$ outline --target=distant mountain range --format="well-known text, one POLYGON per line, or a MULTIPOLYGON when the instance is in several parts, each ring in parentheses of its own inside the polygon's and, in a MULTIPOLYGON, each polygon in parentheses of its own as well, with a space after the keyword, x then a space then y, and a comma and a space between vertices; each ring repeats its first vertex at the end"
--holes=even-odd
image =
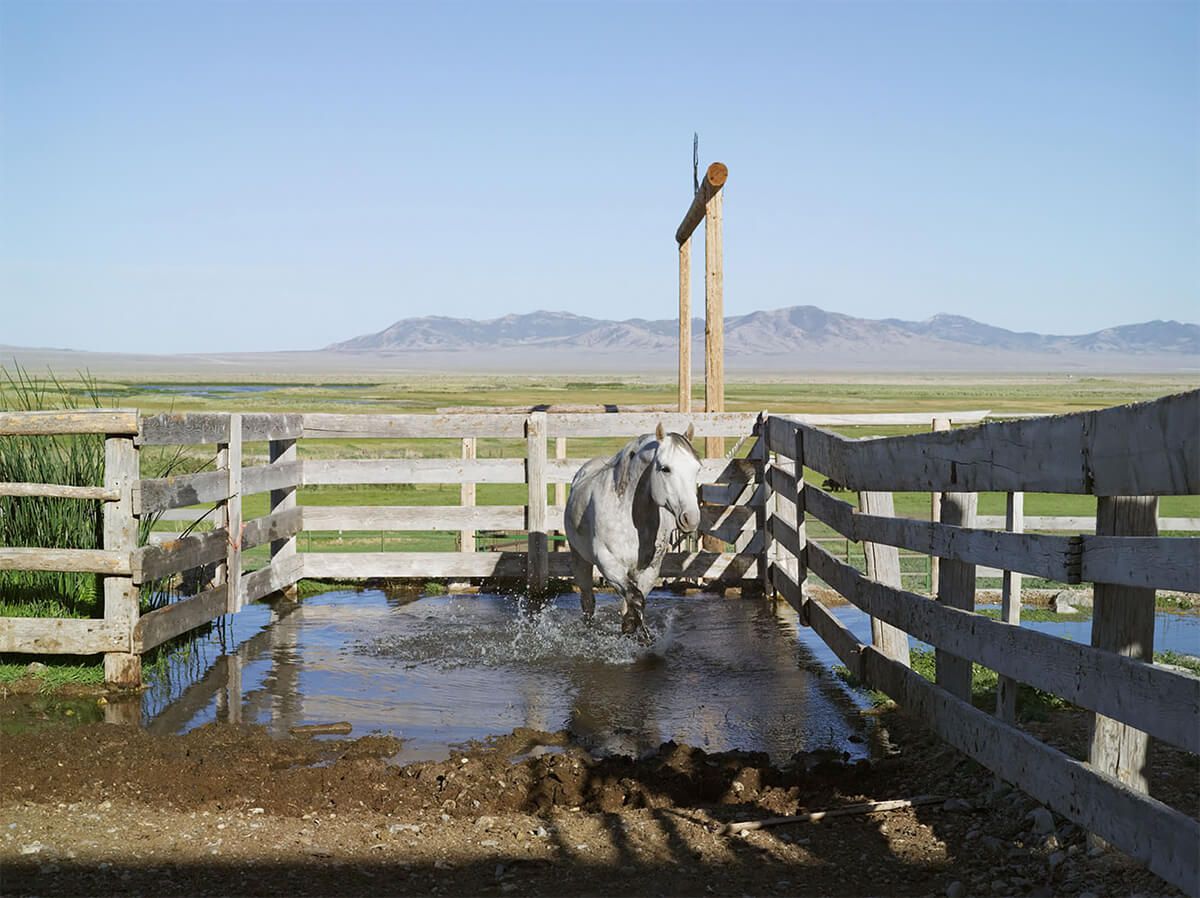
MULTIPOLYGON (((1030 357, 1090 359, 1119 367, 1119 357, 1165 356, 1162 361, 1192 368, 1200 359, 1200 325, 1158 320, 1115 327, 1080 335, 1052 335, 1012 331, 944 313, 919 322, 896 319, 863 319, 806 305, 725 318, 725 349, 727 356, 744 359, 812 353, 828 359, 843 355, 853 366, 871 358, 886 367, 888 362, 919 359, 936 368, 939 358, 962 360, 965 352, 986 363, 1001 363, 1008 354, 1030 357)), ((482 321, 436 316, 402 319, 386 329, 327 346, 325 352, 390 353, 460 352, 485 350, 568 351, 629 354, 676 353, 678 335, 677 320, 603 320, 561 312, 542 311, 482 321)), ((704 321, 693 319, 693 342, 703 347, 704 321)))

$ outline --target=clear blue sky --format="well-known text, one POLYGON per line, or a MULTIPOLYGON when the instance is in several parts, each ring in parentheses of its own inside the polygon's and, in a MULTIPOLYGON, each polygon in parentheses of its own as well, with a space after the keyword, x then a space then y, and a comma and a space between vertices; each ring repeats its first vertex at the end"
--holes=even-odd
POLYGON ((727 315, 805 303, 864 317, 922 318, 949 311, 1015 330, 1075 333, 1155 318, 1200 321, 1200 3, 513 3, 285 2, 75 2, 0 0, 0 343, 116 351, 184 352, 315 348, 425 313, 480 318, 547 308, 607 318, 677 315, 675 230, 691 198, 691 133, 699 131, 701 163, 725 161, 725 286, 727 315))

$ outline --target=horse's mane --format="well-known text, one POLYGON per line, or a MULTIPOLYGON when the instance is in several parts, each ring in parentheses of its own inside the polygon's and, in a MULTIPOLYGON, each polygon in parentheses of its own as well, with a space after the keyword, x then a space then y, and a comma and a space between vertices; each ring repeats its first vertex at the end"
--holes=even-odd
MULTIPOLYGON (((643 451, 651 444, 659 442, 654 433, 642 435, 631 440, 611 459, 608 465, 612 467, 614 486, 618 496, 623 495, 629 484, 637 479, 650 459, 642 459, 643 451)), ((702 460, 687 438, 680 434, 672 432, 665 435, 663 442, 670 442, 673 446, 686 448, 697 461, 702 460)))

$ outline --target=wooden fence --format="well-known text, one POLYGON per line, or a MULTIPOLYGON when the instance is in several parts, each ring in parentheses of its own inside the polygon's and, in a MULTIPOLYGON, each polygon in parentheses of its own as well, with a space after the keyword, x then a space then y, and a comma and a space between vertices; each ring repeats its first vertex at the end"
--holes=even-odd
POLYGON ((775 415, 768 420, 768 445, 774 459, 765 469, 765 498, 771 507, 766 530, 769 586, 788 600, 858 678, 922 717, 941 737, 1046 805, 1126 852, 1189 894, 1200 894, 1200 823, 1147 795, 1147 748, 1150 735, 1193 752, 1200 752, 1200 678, 1152 664, 1155 589, 1200 592, 1200 539, 1156 536, 1157 496, 1200 494, 1200 391, 1139 405, 901 437, 852 440, 805 422, 775 415), (975 614, 975 569, 979 565, 1066 582, 1096 584, 1091 647, 1019 627, 1019 604, 1009 592, 1000 622, 975 614), (1012 683, 1027 683, 1094 712, 1089 761, 1078 761, 1013 726, 1012 683), (1071 536, 1014 532, 1015 497, 1027 491, 1096 495, 1096 533, 1071 536), (810 571, 872 617, 872 645, 863 645, 803 588, 810 571), (936 601, 901 588, 898 549, 917 550, 943 559, 936 601), (805 534, 810 517, 865 545, 865 573, 837 560, 805 534), (940 521, 920 521, 893 516, 892 491, 942 492, 940 521), (996 716, 971 705, 972 662, 997 670, 1002 683, 996 716), (1008 531, 977 528, 977 492, 1009 492, 1008 531), (936 647, 936 683, 928 682, 909 667, 909 634, 936 647), (859 492, 858 509, 795 475, 800 464, 859 492))
MULTIPOLYGON (((1200 824, 1146 795, 1146 734, 1200 752, 1200 679, 1152 664, 1154 589, 1200 591, 1200 539, 1157 537, 1157 495, 1200 494, 1200 391, 1135 406, 896 437, 849 439, 824 427, 869 424, 929 425, 931 415, 802 417, 744 413, 578 413, 383 415, 205 413, 140 417, 134 411, 1 414, 0 434, 103 433, 107 467, 102 487, 0 483, 3 495, 53 495, 104 503, 104 548, 0 547, 0 569, 92 571, 104 575, 103 620, 0 618, 0 652, 105 654, 106 679, 113 684, 139 684, 141 652, 308 577, 522 578, 535 593, 553 576, 569 576, 568 555, 549 551, 549 534, 561 529, 564 488, 584 459, 567 456, 568 439, 627 438, 663 425, 680 432, 693 423, 698 437, 738 437, 745 457, 704 459, 701 478, 702 532, 730 550, 669 552, 663 576, 761 587, 788 600, 857 677, 921 715, 942 737, 1047 805, 1143 861, 1168 881, 1196 893, 1200 824), (1066 583, 1095 583, 1093 647, 1017 627, 1021 573, 1066 583), (1016 682, 1028 683, 1095 712, 1090 762, 1075 760, 1014 728, 1012 698, 1016 682), (301 552, 297 537, 306 530, 446 530, 460 535, 457 552, 301 552), (297 490, 333 484, 458 484, 461 505, 298 506, 297 490), (1020 496, 1027 491, 1097 495, 1095 534, 1022 533, 1020 496), (342 459, 299 458, 299 442, 344 439, 461 440, 461 457, 342 459), (139 453, 144 446, 213 446, 215 469, 176 477, 140 479, 139 453), (209 588, 149 613, 139 614, 140 587, 207 564, 219 566, 209 588), (139 519, 209 504, 212 530, 138 547, 139 519), (872 617, 872 645, 863 645, 803 588, 810 571, 872 617), (942 560, 935 601, 902 588, 899 549, 942 560), (1005 576, 1004 618, 995 622, 974 613, 976 569, 984 565, 1005 576), (806 532, 809 515, 864 547, 865 573, 834 557, 806 532), (970 702, 971 662, 991 667, 1002 676, 997 716, 978 711, 970 702), (932 492, 940 498, 938 521, 895 517, 891 492, 932 492), (979 490, 1010 494, 1003 530, 982 528, 975 509, 979 490), (475 552, 473 533, 482 529, 525 532, 525 551, 475 552), (908 667, 909 634, 936 646, 937 683, 927 682, 908 667), (521 484, 523 504, 475 505, 476 485, 521 484), (857 508, 795 475, 805 467, 858 492, 857 508), (478 440, 509 440, 522 447, 518 457, 478 457, 478 440), (267 514, 244 521, 243 498, 268 493, 267 514), (245 551, 269 544, 269 560, 256 570, 243 572, 245 551), (266 462, 247 465, 246 444, 266 444, 266 462)), ((963 425, 983 419, 979 412, 944 415, 963 425)))

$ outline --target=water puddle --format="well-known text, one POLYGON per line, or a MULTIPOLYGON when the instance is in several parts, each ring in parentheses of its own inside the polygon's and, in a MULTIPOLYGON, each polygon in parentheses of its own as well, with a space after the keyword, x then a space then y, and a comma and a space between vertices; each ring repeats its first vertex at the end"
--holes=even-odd
MULTIPOLYGON (((396 762, 444 759, 454 746, 523 728, 569 732, 572 742, 597 755, 616 753, 638 756, 671 739, 714 751, 737 749, 767 752, 777 764, 799 753, 827 753, 852 759, 870 754, 874 720, 859 713, 868 701, 829 672, 839 661, 813 630, 801 627, 787 603, 706 595, 650 594, 645 617, 654 640, 647 647, 621 636, 618 599, 600 593, 594 622, 582 619, 576 595, 563 596, 536 607, 509 596, 481 594, 397 598, 369 590, 325 593, 294 604, 249 606, 213 633, 174 653, 159 670, 150 672, 140 711, 143 724, 154 733, 180 733, 214 720, 260 724, 279 737, 298 726, 348 721, 354 736, 385 732, 405 741, 396 762)), ((1200 654, 1200 615, 1163 612, 1156 615, 1156 650, 1200 654)), ((1022 622, 1024 626, 1085 643, 1090 639, 1091 620, 1022 622)), ((870 618, 851 605, 830 609, 861 642, 870 641, 870 618)))
POLYGON ((326 593, 280 612, 254 605, 233 619, 234 632, 224 634, 234 651, 216 655, 214 637, 195 643, 143 697, 143 721, 154 732, 181 732, 215 719, 260 724, 281 737, 293 726, 336 721, 350 721, 355 736, 382 731, 406 740, 399 761, 445 758, 452 746, 522 727, 569 731, 574 741, 595 754, 621 753, 637 756, 671 739, 715 751, 734 749, 765 751, 778 763, 798 752, 821 750, 866 757, 870 722, 857 713, 862 705, 811 651, 791 609, 782 602, 651 593, 645 617, 655 640, 647 647, 619 635, 618 599, 600 593, 594 622, 583 621, 576 596, 567 595, 536 609, 505 595, 463 595, 397 600, 376 591, 326 593))

